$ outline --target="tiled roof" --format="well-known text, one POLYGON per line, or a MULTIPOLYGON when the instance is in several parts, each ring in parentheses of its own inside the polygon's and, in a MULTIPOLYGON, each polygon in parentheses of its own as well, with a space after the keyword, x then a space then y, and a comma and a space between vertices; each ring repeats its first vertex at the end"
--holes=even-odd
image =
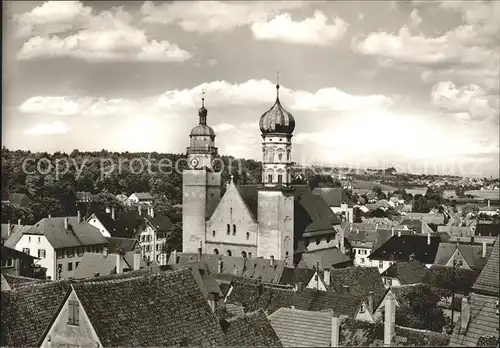
POLYGON ((1 246, 1 249, 2 259, 9 257, 17 259, 22 259, 26 262, 28 262, 33 263, 35 259, 39 259, 37 257, 31 256, 31 255, 6 246, 1 246))
MULTIPOLYGON (((270 260, 259 258, 247 258, 232 256, 209 254, 203 254, 202 259, 208 266, 211 273, 214 274, 218 274, 218 260, 222 260, 222 272, 223 274, 240 276, 257 280, 259 279, 263 282, 268 283, 277 283, 281 277, 283 269, 281 260, 274 260, 274 264, 271 266, 270 260)), ((177 253, 177 264, 184 265, 195 262, 198 262, 198 255, 189 253, 177 253)), ((172 253, 169 258, 168 264, 174 264, 173 253, 172 253)))
POLYGON ((428 270, 426 266, 418 261, 414 260, 411 261, 397 262, 393 264, 386 270, 381 274, 384 276, 398 279, 401 285, 405 285, 421 283, 423 280, 428 270))
POLYGON ((259 311, 242 315, 228 319, 228 320, 222 323, 225 332, 228 345, 236 347, 238 346, 247 347, 284 347, 263 311, 259 309, 259 311))
POLYGON ((4 276, 2 272, 1 277, 1 290, 2 292, 7 291, 11 291, 11 288, 4 276))
POLYGON ((173 229, 173 225, 170 219, 166 216, 156 216, 152 217, 148 215, 144 217, 146 218, 145 219, 151 226, 154 229, 158 232, 172 231, 173 229))
MULTIPOLYGON (((101 276, 109 275, 114 273, 116 269, 116 258, 118 254, 108 254, 106 255, 102 253, 90 253, 86 252, 83 256, 71 279, 80 279, 93 278, 97 273, 101 276)), ((123 256, 119 256, 122 257, 123 267, 126 268, 130 268, 123 259, 123 256)))
POLYGON ((346 293, 338 293, 330 291, 324 291, 306 288, 301 291, 296 292, 292 302, 295 308, 302 310, 317 311, 332 310, 337 315, 343 315, 354 318, 361 306, 363 299, 346 293))
MULTIPOLYGON (((139 217, 138 213, 134 212, 125 213, 121 212, 117 212, 114 220, 111 214, 98 212, 93 214, 97 218, 110 234, 113 237, 130 238, 134 238, 135 234, 135 227, 136 221, 139 217)), ((92 214, 88 220, 93 218, 92 214)))
POLYGON ((267 313, 265 314, 270 314, 283 307, 289 307, 293 305, 294 297, 296 293, 292 289, 288 289, 278 288, 271 286, 264 286, 264 290, 261 297, 257 303, 257 308, 262 309, 267 313))
POLYGON ((477 236, 488 236, 490 235, 494 237, 498 236, 500 232, 500 224, 487 224, 479 223, 476 225, 475 234, 477 236))
POLYGON ((414 254, 414 259, 426 264, 433 264, 440 242, 440 237, 435 236, 431 236, 430 246, 427 243, 427 235, 416 235, 402 235, 399 237, 396 235, 388 240, 380 247, 372 253, 369 257, 372 260, 401 261, 407 261, 410 259, 410 255, 414 254))
POLYGON ((132 238, 110 237, 106 237, 107 242, 108 242, 107 246, 107 250, 109 254, 112 254, 122 252, 120 251, 126 252, 135 251, 138 246, 139 248, 139 244, 137 240, 138 239, 132 238))
POLYGON ((64 217, 58 217, 56 218, 45 218, 39 221, 25 232, 27 234, 44 235, 52 246, 55 248, 61 248, 91 245, 106 244, 107 240, 98 229, 86 222, 78 223, 77 217, 68 217, 68 231, 64 227, 64 217))
POLYGON ((297 268, 285 267, 279 281, 279 284, 289 285, 294 286, 300 283, 308 284, 311 279, 315 273, 314 269, 306 268, 297 268))
MULTIPOLYGON (((466 332, 461 331, 460 318, 451 337, 451 346, 467 346, 471 347, 478 346, 479 339, 483 336, 492 336, 498 339, 499 335, 499 317, 496 311, 496 307, 499 300, 498 291, 496 296, 490 296, 472 293, 469 300, 470 306, 470 317, 466 332)), ((496 276, 498 280, 498 272, 496 276)))
POLYGON ((34 283, 20 287, 9 293, 8 303, 2 303, 2 312, 6 311, 6 316, 5 321, 2 326, 2 341, 5 340, 5 345, 11 347, 31 347, 40 346, 40 341, 55 315, 69 292, 70 286, 69 282, 65 281, 57 281, 59 282, 38 283, 34 283))
POLYGON ((457 249, 464 258, 467 263, 472 269, 481 270, 484 266, 493 248, 489 245, 486 250, 486 258, 482 258, 482 245, 459 244, 453 243, 440 243, 439 246, 434 263, 434 264, 439 265, 446 265, 457 249))
MULTIPOLYGON (((282 308, 268 317, 272 325, 285 347, 331 347, 331 333, 332 327, 331 323, 332 313, 326 312, 313 312, 287 308, 282 308)), ((339 340, 339 346, 384 346, 384 329, 383 324, 376 324, 347 318, 342 320, 340 325, 339 340)), ((449 342, 448 336, 438 333, 427 331, 411 329, 395 326, 395 334, 391 346, 447 346, 449 342)))
POLYGON ((385 291, 385 287, 383 284, 382 278, 377 268, 373 267, 347 267, 349 268, 337 269, 330 269, 330 284, 328 287, 329 290, 339 293, 345 292, 343 285, 349 286, 348 294, 364 299, 368 297, 370 291, 374 291, 374 303, 378 303, 384 295, 385 291))
POLYGON ((336 247, 331 247, 333 248, 321 249, 312 251, 304 253, 301 255, 303 263, 305 267, 310 268, 316 267, 317 262, 319 262, 320 269, 334 267, 338 265, 347 263, 351 261, 351 259, 343 253, 336 247))
POLYGON ((50 282, 50 281, 39 279, 20 276, 18 276, 7 274, 3 274, 3 276, 6 280, 12 289, 15 289, 24 286, 32 284, 39 284, 43 283, 50 282))
POLYGON ((497 297, 500 291, 499 280, 499 237, 497 237, 493 249, 487 262, 480 274, 473 287, 473 290, 476 291, 488 294, 496 294, 497 297))
POLYGON ((318 187, 313 189, 312 193, 315 195, 319 195, 327 203, 329 207, 341 207, 341 203, 345 203, 352 208, 353 204, 346 195, 342 188, 332 188, 330 187, 326 188, 322 188, 318 187))
POLYGON ((30 225, 17 225, 11 224, 11 230, 9 235, 8 232, 8 224, 2 224, 2 238, 6 237, 4 244, 6 246, 14 249, 16 244, 22 238, 23 234, 24 233, 29 230, 32 226, 30 225))
MULTIPOLYGON (((375 225, 369 224, 371 228, 370 229, 366 228, 360 229, 356 227, 351 230, 347 232, 345 236, 353 246, 357 245, 359 241, 361 243, 366 243, 374 250, 391 238, 392 234, 392 229, 380 228, 375 229, 375 225)), ((408 231, 401 231, 402 234, 408 234, 408 231)), ((399 230, 395 229, 394 234, 397 235, 399 230)))
POLYGON ((74 285, 74 289, 98 336, 103 346, 174 346, 182 345, 211 346, 226 346, 225 338, 217 319, 212 312, 196 283, 191 271, 187 268, 176 271, 152 274, 151 276, 92 282, 85 282, 74 285))

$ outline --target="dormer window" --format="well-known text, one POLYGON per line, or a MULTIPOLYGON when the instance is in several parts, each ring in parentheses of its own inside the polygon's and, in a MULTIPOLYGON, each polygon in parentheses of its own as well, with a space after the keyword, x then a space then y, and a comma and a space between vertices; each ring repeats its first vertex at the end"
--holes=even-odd
POLYGON ((75 300, 69 300, 68 303, 68 325, 75 325, 75 326, 79 325, 79 302, 75 300))

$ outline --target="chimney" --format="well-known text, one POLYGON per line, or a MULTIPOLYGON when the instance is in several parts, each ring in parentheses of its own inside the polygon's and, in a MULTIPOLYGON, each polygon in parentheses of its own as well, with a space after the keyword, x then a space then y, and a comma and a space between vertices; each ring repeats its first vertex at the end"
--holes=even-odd
POLYGON ((391 235, 393 238, 394 234, 394 227, 392 227, 391 230, 391 235))
POLYGON ((427 245, 430 245, 431 243, 431 235, 429 231, 427 234, 427 245))
POLYGON ((200 240, 200 247, 198 249, 198 260, 200 263, 202 256, 202 243, 200 240))
POLYGON ((391 346, 395 331, 395 298, 392 292, 389 291, 386 298, 385 307, 384 333, 384 346, 389 347, 391 346))
POLYGON ((331 326, 331 347, 339 347, 340 326, 340 321, 338 316, 332 315, 331 326))
POLYGON ((135 270, 139 270, 140 268, 140 263, 141 257, 140 253, 134 253, 133 268, 135 270))
POLYGON ((51 218, 51 214, 48 214, 48 218, 50 219, 51 218))
POLYGON ((401 230, 398 230, 398 237, 401 237, 401 230))
POLYGON ((139 203, 138 208, 138 212, 139 216, 143 216, 142 215, 141 205, 139 203))
POLYGON ((368 297, 368 309, 371 315, 372 313, 373 315, 374 307, 373 308, 374 301, 374 292, 372 291, 370 291, 368 297))
POLYGON ((111 211, 112 210, 108 207, 106 207, 106 212, 108 215, 111 211))
POLYGON ((116 274, 121 274, 123 272, 122 263, 122 255, 118 253, 117 255, 116 253, 116 274))
POLYGON ((150 214, 149 214, 153 219, 154 217, 154 209, 152 206, 150 209, 150 214))
POLYGON ((111 211, 111 217, 114 221, 115 219, 115 208, 113 207, 111 211))
POLYGON ((345 246, 344 241, 345 243, 345 235, 344 228, 342 228, 340 229, 339 240, 339 248, 342 253, 345 253, 345 246))
POLYGON ((329 286, 330 284, 330 270, 329 268, 325 268, 324 271, 324 282, 326 286, 329 286))
POLYGON ((463 296, 461 305, 460 326, 460 333, 464 333, 467 329, 470 317, 470 306, 468 297, 464 297, 463 296))
POLYGON ((103 250, 103 254, 106 258, 108 254, 108 250, 107 247, 104 247, 103 250))
POLYGON ((79 224, 81 221, 81 213, 78 209, 77 214, 77 220, 79 224))
POLYGON ((65 218, 64 221, 64 229, 67 230, 68 230, 68 218, 65 218))
POLYGON ((270 265, 271 267, 274 266, 274 256, 271 256, 270 259, 270 265))
POLYGON ((177 264, 177 250, 173 250, 172 254, 173 256, 172 255, 173 260, 173 264, 177 264))
POLYGON ((21 225, 21 219, 18 219, 18 225, 21 225))
POLYGON ((482 241, 482 258, 486 258, 487 250, 487 243, 486 241, 482 241))
POLYGON ((219 258, 218 261, 218 273, 222 273, 222 267, 223 269, 222 265, 223 267, 222 263, 222 259, 219 258))
POLYGON ((7 226, 7 237, 9 237, 11 233, 11 223, 9 219, 7 226))
POLYGON ((216 305, 219 299, 218 293, 214 292, 210 292, 209 294, 208 292, 208 298, 207 298, 211 311, 214 313, 216 309, 216 305))

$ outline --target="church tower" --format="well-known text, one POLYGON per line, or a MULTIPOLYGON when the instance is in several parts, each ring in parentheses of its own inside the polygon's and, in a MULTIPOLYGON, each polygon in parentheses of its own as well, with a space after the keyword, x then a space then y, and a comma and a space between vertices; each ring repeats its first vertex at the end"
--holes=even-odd
POLYGON ((263 139, 262 146, 263 155, 262 166, 262 180, 263 186, 258 193, 258 234, 257 251, 259 257, 279 259, 284 260, 287 265, 293 266, 294 238, 294 191, 291 185, 291 140, 295 125, 295 121, 291 113, 285 110, 279 101, 279 82, 276 86, 277 94, 275 104, 261 116, 259 124, 263 139))
POLYGON ((215 146, 215 133, 213 129, 207 125, 207 110, 204 104, 204 97, 202 97, 202 107, 198 110, 199 124, 193 128, 190 134, 190 145, 187 149, 187 153, 188 169, 183 171, 183 182, 182 186, 183 194, 183 219, 182 236, 183 252, 192 253, 198 252, 198 248, 202 247, 202 252, 205 252, 206 229, 207 211, 207 207, 217 204, 220 200, 220 196, 221 178, 220 173, 213 172, 213 160, 217 156, 218 152, 215 146))

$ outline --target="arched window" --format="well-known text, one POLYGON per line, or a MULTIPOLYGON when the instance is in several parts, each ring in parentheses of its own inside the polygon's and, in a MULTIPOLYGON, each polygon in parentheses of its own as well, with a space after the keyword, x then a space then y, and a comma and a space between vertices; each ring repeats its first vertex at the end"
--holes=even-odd
POLYGON ((212 232, 213 237, 215 237, 216 233, 216 232, 214 229, 212 232))
POLYGON ((232 256, 232 254, 231 250, 227 250, 227 256, 232 256))
POLYGON ((283 155, 284 154, 280 153, 278 155, 279 162, 283 161, 282 160, 283 155))
POLYGON ((250 237, 250 233, 248 231, 246 234, 246 238, 248 241, 250 237))
POLYGON ((230 210, 230 214, 231 216, 233 212, 233 208, 231 206, 230 210))
POLYGON ((230 232, 230 224, 227 224, 227 233, 229 236, 230 232))
POLYGON ((233 235, 237 234, 236 233, 236 226, 237 225, 233 224, 233 235))
POLYGON ((242 251, 241 254, 242 257, 245 258, 247 257, 247 253, 244 251, 242 251))
POLYGON ((214 254, 219 254, 219 252, 217 248, 216 247, 213 251, 214 254))

